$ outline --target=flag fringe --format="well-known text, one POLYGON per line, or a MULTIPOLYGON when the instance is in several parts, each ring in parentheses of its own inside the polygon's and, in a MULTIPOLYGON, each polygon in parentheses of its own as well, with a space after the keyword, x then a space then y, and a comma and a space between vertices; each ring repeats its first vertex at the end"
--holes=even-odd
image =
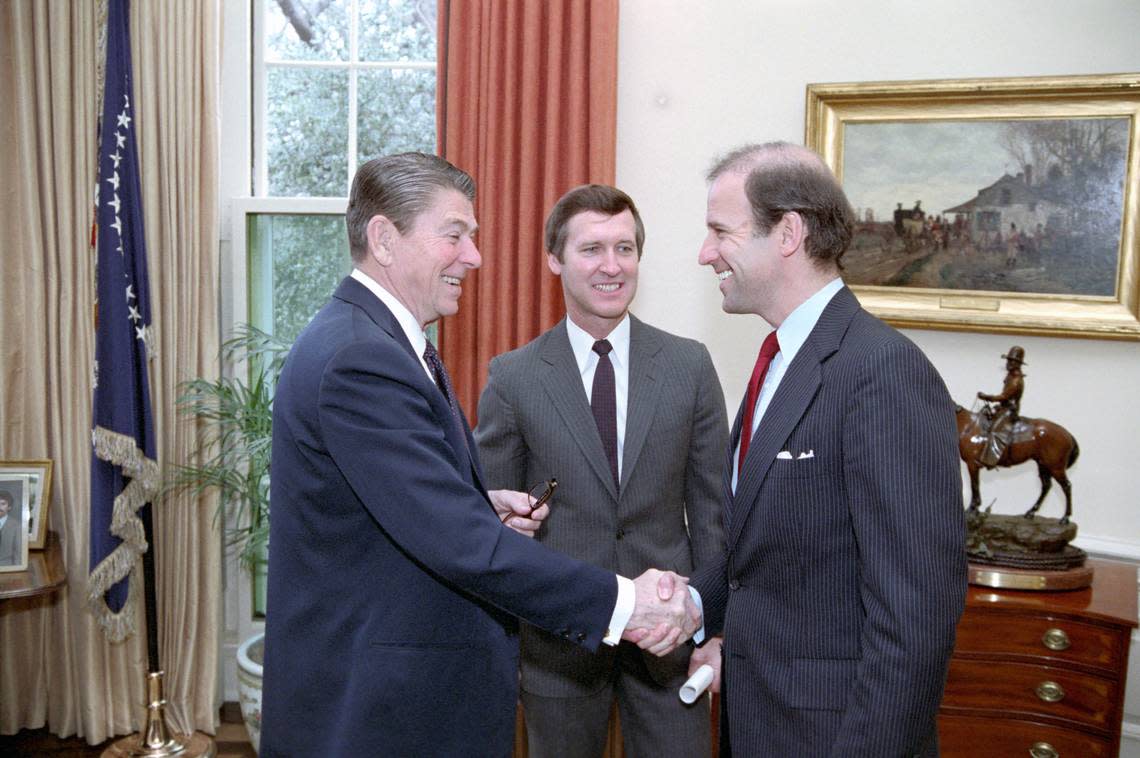
POLYGON ((121 468, 130 481, 114 501, 109 531, 123 542, 92 569, 88 580, 87 601, 94 616, 112 642, 120 642, 135 632, 134 612, 140 584, 136 569, 138 558, 149 548, 142 522, 135 513, 157 494, 159 486, 159 468, 156 461, 148 459, 132 437, 98 426, 92 432, 95 456, 121 468), (108 607, 104 595, 113 586, 129 575, 128 600, 117 614, 108 607))

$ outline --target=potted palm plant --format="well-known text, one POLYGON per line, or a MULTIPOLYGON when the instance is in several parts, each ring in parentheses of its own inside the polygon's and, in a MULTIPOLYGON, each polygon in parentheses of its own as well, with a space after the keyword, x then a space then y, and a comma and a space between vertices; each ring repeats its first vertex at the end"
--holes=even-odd
MULTIPOLYGON (((180 384, 179 413, 198 420, 198 446, 191 465, 175 466, 169 487, 197 494, 216 491, 220 498, 215 518, 226 531, 226 547, 235 551, 243 568, 253 577, 264 570, 269 534, 269 482, 273 395, 280 370, 290 345, 250 325, 241 323, 222 347, 223 365, 247 367, 247 372, 239 371, 213 379, 196 378, 180 384)), ((259 633, 244 641, 238 649, 238 682, 243 716, 252 744, 257 750, 260 730, 261 676, 264 636, 259 633)))

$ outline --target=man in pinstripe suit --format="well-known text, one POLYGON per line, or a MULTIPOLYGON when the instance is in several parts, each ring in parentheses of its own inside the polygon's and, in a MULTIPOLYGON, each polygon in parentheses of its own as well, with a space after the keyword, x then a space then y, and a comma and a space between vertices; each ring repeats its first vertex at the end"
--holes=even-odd
MULTIPOLYGON (((550 547, 609 570, 638 573, 650 567, 669 568, 687 577, 695 567, 715 562, 723 550, 719 471, 728 436, 724 399, 709 354, 703 345, 650 327, 627 313, 635 292, 645 230, 629 195, 607 185, 584 185, 563 195, 547 218, 545 241, 549 268, 561 279, 568 317, 528 345, 492 360, 488 383, 480 399, 475 436, 489 487, 522 490, 553 477, 560 484, 538 539, 550 547), (610 435, 596 415, 600 399, 611 394, 610 435), (615 378, 610 392, 595 384, 605 369, 615 378), (594 353, 604 339, 607 353, 594 353)), ((596 758, 604 752, 611 702, 618 700, 624 745, 628 756, 691 756, 708 754, 710 737, 707 705, 683 706, 676 693, 686 676, 690 648, 684 647, 661 659, 648 655, 629 643, 592 653, 532 627, 523 627, 521 657, 521 687, 531 756, 596 758)), ((719 654, 719 640, 693 655, 697 662, 719 654)))
POLYGON ((834 176, 813 152, 784 142, 743 147, 718 162, 709 174, 707 233, 698 261, 717 272, 725 312, 757 314, 776 329, 778 351, 765 372, 758 370, 754 408, 741 407, 731 433, 731 457, 725 460, 726 550, 717 565, 696 571, 691 584, 701 594, 706 634, 723 634, 722 756, 928 756, 937 754, 936 714, 965 594, 964 528, 953 404, 939 375, 913 343, 863 310, 839 277, 839 260, 851 240, 853 212, 834 176))

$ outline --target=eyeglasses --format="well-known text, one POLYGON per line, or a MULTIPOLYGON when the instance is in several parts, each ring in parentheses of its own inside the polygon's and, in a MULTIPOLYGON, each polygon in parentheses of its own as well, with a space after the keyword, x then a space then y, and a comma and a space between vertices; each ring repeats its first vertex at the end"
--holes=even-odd
MULTIPOLYGON (((546 482, 537 484, 530 489, 528 494, 533 498, 535 498, 535 502, 531 508, 531 514, 549 501, 558 485, 556 478, 552 478, 546 482)), ((503 515, 502 522, 505 523, 510 518, 518 514, 511 512, 503 515)))

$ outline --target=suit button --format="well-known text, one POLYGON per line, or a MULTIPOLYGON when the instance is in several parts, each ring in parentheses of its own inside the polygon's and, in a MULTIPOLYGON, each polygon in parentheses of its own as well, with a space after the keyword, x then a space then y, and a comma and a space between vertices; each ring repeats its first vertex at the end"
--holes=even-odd
POLYGON ((616 538, 617 540, 621 540, 624 538, 625 534, 624 529, 619 528, 616 534, 616 538))
POLYGON ((740 588, 740 584, 738 580, 734 578, 734 579, 730 580, 729 585, 729 590, 735 591, 740 588))
POLYGON ((587 636, 585 632, 579 632, 577 636, 577 640, 580 642, 584 642, 586 640, 587 636))

